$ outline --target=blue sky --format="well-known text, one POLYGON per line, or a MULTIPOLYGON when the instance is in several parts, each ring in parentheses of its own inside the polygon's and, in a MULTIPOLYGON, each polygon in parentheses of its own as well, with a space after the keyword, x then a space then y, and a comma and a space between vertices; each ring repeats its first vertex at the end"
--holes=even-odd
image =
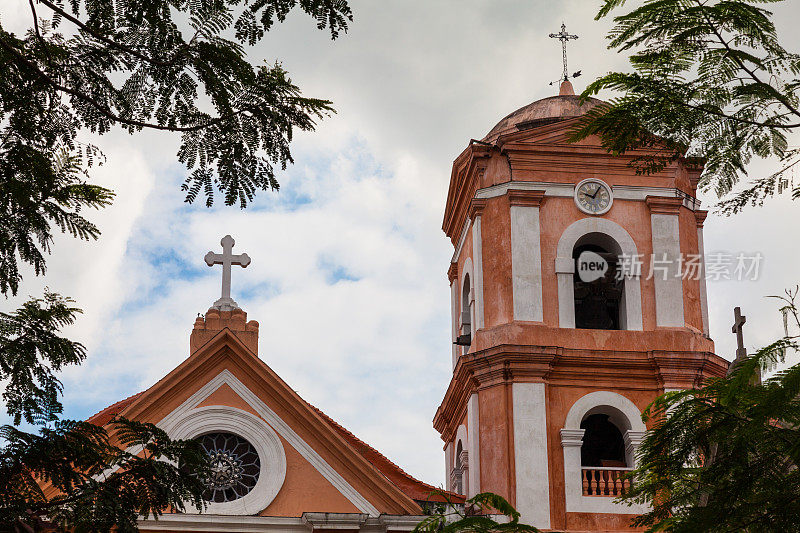
MULTIPOLYGON (((624 68, 624 57, 605 49, 603 37, 609 25, 592 20, 597 1, 436 1, 353 1, 355 17, 350 33, 333 42, 305 16, 292 16, 251 52, 254 61, 280 59, 306 95, 332 99, 338 113, 321 122, 316 133, 299 133, 293 145, 295 164, 279 175, 280 193, 263 192, 249 209, 184 204, 179 188, 186 171, 176 163, 177 138, 148 132, 133 137, 118 131, 94 140, 109 159, 93 178, 119 193, 114 206, 93 217, 104 231, 100 241, 86 244, 58 238, 46 278, 26 277, 21 295, 39 294, 45 285, 75 298, 86 313, 69 334, 88 345, 87 363, 63 372, 67 415, 80 418, 153 384, 188 355, 188 339, 194 319, 219 297, 219 268, 207 268, 202 257, 227 233, 237 240, 235 252, 248 252, 252 265, 233 272, 233 297, 260 326, 260 356, 304 397, 413 474, 436 485, 444 481, 441 443, 430 422, 447 386, 450 374, 449 295, 446 274, 452 247, 440 229, 451 163, 472 138, 480 138, 501 118, 520 106, 555 93, 550 83, 561 71, 561 46, 546 36, 563 22, 581 38, 570 44, 570 70, 583 70, 575 89, 609 70, 624 68)), ((800 253, 783 231, 797 228, 798 205, 782 199, 734 218, 708 217, 705 235, 707 251, 763 252, 765 267, 758 282, 709 282, 712 333, 721 356, 732 356, 735 340, 730 333, 733 306, 741 305, 748 318, 745 334, 748 346, 755 347, 780 334, 780 317, 773 302, 763 297, 800 282, 797 270, 800 253)), ((776 19, 788 46, 800 51, 800 38, 791 26, 800 14, 796 5, 786 4, 776 19)), ((3 8, 5 28, 22 28, 27 21, 27 1, 3 8)), ((751 170, 756 177, 772 170, 775 163, 758 161, 751 170)), ((8 299, 0 307, 11 310, 20 299, 8 299)))

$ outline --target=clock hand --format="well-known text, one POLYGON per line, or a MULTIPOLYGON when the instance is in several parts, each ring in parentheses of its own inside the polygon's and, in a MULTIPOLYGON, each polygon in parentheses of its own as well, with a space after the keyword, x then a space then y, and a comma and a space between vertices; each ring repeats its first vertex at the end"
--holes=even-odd
POLYGON ((591 196, 592 199, 594 199, 600 190, 601 188, 598 184, 598 186, 594 194, 592 195, 591 196))

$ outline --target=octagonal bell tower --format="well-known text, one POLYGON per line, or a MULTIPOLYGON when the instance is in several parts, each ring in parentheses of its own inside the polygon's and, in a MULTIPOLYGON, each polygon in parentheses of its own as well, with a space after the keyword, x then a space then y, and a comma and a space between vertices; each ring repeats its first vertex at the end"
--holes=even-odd
POLYGON ((728 363, 716 355, 708 331, 702 228, 706 214, 694 196, 702 168, 680 159, 656 174, 638 176, 630 163, 646 151, 610 156, 595 137, 569 144, 568 133, 579 117, 602 102, 592 99, 582 102, 565 80, 558 96, 538 100, 506 116, 480 140, 472 140, 453 164, 443 226, 455 249, 448 271, 451 288, 453 378, 433 421, 444 442, 448 489, 471 495, 486 491, 502 494, 522 513, 523 521, 546 530, 626 530, 635 509, 613 502, 626 487, 621 474, 634 466, 634 454, 646 429, 640 413, 659 393, 696 385, 707 377, 723 375, 728 363))

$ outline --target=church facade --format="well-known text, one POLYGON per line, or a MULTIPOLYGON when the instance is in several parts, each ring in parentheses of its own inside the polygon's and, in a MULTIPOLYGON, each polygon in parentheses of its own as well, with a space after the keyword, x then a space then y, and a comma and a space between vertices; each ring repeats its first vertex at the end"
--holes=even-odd
POLYGON ((103 410, 89 420, 103 426, 115 415, 158 424, 174 438, 199 439, 211 458, 216 473, 208 482, 207 511, 141 519, 142 531, 320 531, 399 532, 412 530, 435 501, 462 505, 465 499, 487 490, 505 496, 522 514, 522 521, 548 531, 625 531, 639 509, 614 502, 627 488, 623 473, 634 466, 636 450, 647 428, 640 417, 645 407, 662 392, 694 386, 712 376, 724 375, 728 362, 715 355, 710 337, 702 261, 695 265, 701 275, 686 277, 687 257, 703 257, 702 225, 705 215, 694 196, 701 169, 679 160, 655 175, 639 175, 627 164, 641 153, 612 158, 594 138, 575 144, 566 141, 571 125, 598 101, 581 102, 565 80, 559 96, 539 100, 505 117, 482 140, 473 140, 454 161, 442 228, 455 247, 448 271, 452 312, 452 380, 432 422, 443 440, 447 485, 442 492, 416 479, 300 397, 258 357, 258 327, 230 297, 230 265, 248 266, 249 256, 232 254, 233 239, 223 238, 223 254, 208 253, 206 263, 223 265, 223 296, 193 324, 188 358, 151 388, 103 410))

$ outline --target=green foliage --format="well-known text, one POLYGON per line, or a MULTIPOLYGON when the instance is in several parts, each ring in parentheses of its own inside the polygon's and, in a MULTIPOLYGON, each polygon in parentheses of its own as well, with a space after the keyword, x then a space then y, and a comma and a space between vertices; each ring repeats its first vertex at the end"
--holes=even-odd
POLYGON ((108 189, 81 181, 81 162, 84 154, 72 155, 62 149, 52 153, 48 147, 42 150, 20 141, 12 135, 0 150, 0 214, 4 222, 0 227, 0 292, 16 294, 21 280, 17 257, 32 266, 36 275, 44 274, 46 267, 44 254, 50 252, 50 246, 53 240, 53 226, 64 232, 82 240, 95 239, 99 236, 99 229, 80 214, 82 207, 101 208, 111 203, 114 194, 108 189))
MULTIPOLYGON (((634 164, 640 173, 656 172, 685 155, 705 159, 705 168, 700 183, 702 190, 712 190, 723 199, 717 207, 723 214, 734 214, 748 205, 761 205, 766 198, 791 187, 786 178, 786 171, 798 162, 798 151, 789 149, 787 136, 800 127, 800 56, 789 52, 780 45, 770 12, 759 5, 781 0, 646 0, 639 7, 614 18, 616 24, 609 35, 611 48, 630 53, 631 72, 611 72, 589 85, 582 96, 586 97, 609 89, 620 94, 588 114, 572 134, 576 140, 596 133, 609 151, 620 154, 639 149, 649 149, 650 153, 635 156, 634 164), (774 175, 748 182, 742 191, 736 189, 753 157, 782 159, 784 169, 774 175)), ((596 18, 604 17, 624 4, 624 0, 606 0, 596 18)), ((793 198, 800 198, 800 183, 793 187, 793 198)))
POLYGON ((281 23, 296 6, 313 17, 319 29, 328 29, 333 39, 346 30, 352 14, 346 0, 38 0, 30 3, 32 28, 22 37, 9 32, 0 25, 0 205, 5 223, 0 230, 0 291, 16 293, 20 277, 16 257, 31 265, 37 275, 42 274, 52 238, 51 224, 82 239, 97 238, 98 229, 78 214, 82 206, 100 208, 111 202, 111 191, 82 182, 79 178, 93 164, 103 162, 98 148, 79 141, 82 130, 102 134, 118 126, 131 133, 151 129, 181 134, 178 158, 190 171, 182 187, 189 203, 201 196, 210 207, 218 190, 227 205, 246 206, 259 190, 279 189, 274 166, 284 169, 293 160, 289 147, 294 129, 313 130, 317 120, 333 112, 330 101, 304 97, 279 64, 252 66, 244 49, 259 42, 276 21, 281 23))
POLYGON ((461 533, 536 532, 540 530, 532 526, 519 523, 520 514, 505 498, 493 493, 486 492, 478 494, 466 501, 467 512, 460 511, 457 506, 451 504, 441 512, 433 514, 422 521, 414 528, 413 533, 461 533), (507 521, 496 521, 492 515, 499 515, 506 517, 507 521))
MULTIPOLYGON (((22 37, 0 28, 0 236, 0 293, 17 294, 22 279, 19 262, 29 264, 37 276, 44 273, 55 229, 83 240, 98 239, 99 229, 82 215, 82 208, 104 208, 114 199, 111 190, 87 183, 91 167, 104 161, 98 147, 80 141, 82 131, 104 134, 117 125, 132 134, 148 128, 182 135, 178 158, 191 171, 183 186, 188 203, 202 195, 210 207, 218 190, 227 205, 246 206, 259 190, 278 189, 274 166, 285 168, 292 160, 289 145, 294 129, 314 130, 316 120, 334 111, 329 101, 304 97, 279 64, 253 67, 247 60, 244 47, 255 45, 276 22, 283 22, 295 6, 312 16, 318 29, 328 29, 335 39, 353 17, 346 0, 39 0, 29 2, 33 27, 22 37), (67 25, 66 36, 56 30, 67 25)), ((154 425, 119 419, 111 422, 111 431, 87 423, 60 419, 62 386, 55 374, 66 365, 81 363, 86 355, 84 346, 63 337, 60 329, 73 324, 79 311, 71 300, 47 291, 42 299, 31 299, 14 312, 0 314, 0 375, 6 407, 15 424, 0 427, 0 531, 136 531, 139 515, 159 516, 166 509, 202 508, 209 463, 197 442, 172 440, 154 425), (32 434, 17 427, 23 420, 39 428, 32 434)))
POLYGON ((196 441, 170 440, 166 434, 154 425, 118 419, 112 422, 112 438, 101 428, 87 422, 61 421, 42 428, 38 434, 27 433, 11 426, 0 427, 0 437, 7 442, 0 450, 0 530, 9 530, 23 523, 35 529, 44 527, 78 531, 137 531, 137 520, 140 515, 160 516, 167 507, 182 512, 188 505, 203 508, 204 477, 208 470, 207 457, 196 441), (42 490, 42 482, 57 490, 55 495, 42 490))
MULTIPOLYGON (((800 461, 800 364, 790 367, 761 383, 760 371, 784 360, 786 353, 798 351, 798 335, 789 335, 787 327, 787 335, 735 364, 727 378, 715 380, 700 388, 669 393, 657 399, 643 415, 654 422, 637 454, 638 469, 633 473, 633 488, 623 499, 627 501, 651 504, 652 510, 635 519, 636 524, 649 527, 648 531, 694 532, 795 531, 800 520, 800 461)), ((782 298, 795 327, 800 328, 794 290, 782 298)))
POLYGON ((73 324, 80 310, 72 306, 72 300, 47 291, 43 299, 32 299, 23 304, 21 308, 11 313, 0 313, 0 380, 7 381, 2 395, 7 410, 17 425, 22 419, 31 424, 41 424, 53 421, 62 410, 57 396, 61 393, 61 384, 54 373, 67 365, 80 363, 86 356, 85 347, 80 343, 71 341, 60 335, 60 328, 73 324))
POLYGON ((18 425, 22 420, 38 426, 38 433, 29 433, 10 425, 0 427, 0 532, 24 525, 35 530, 54 527, 59 530, 92 531, 136 531, 136 519, 141 515, 157 516, 170 507, 182 512, 188 505, 199 508, 204 506, 202 495, 209 466, 206 455, 195 441, 170 440, 166 434, 154 425, 119 419, 111 421, 111 433, 91 423, 58 419, 62 409, 59 399, 61 384, 55 374, 66 365, 80 363, 87 355, 83 346, 62 336, 60 330, 73 323, 80 310, 72 306, 72 301, 47 291, 43 299, 31 299, 13 313, 0 313, 0 379, 5 382, 3 397, 8 412, 18 425), (43 484, 49 484, 54 491, 43 491, 43 484))

